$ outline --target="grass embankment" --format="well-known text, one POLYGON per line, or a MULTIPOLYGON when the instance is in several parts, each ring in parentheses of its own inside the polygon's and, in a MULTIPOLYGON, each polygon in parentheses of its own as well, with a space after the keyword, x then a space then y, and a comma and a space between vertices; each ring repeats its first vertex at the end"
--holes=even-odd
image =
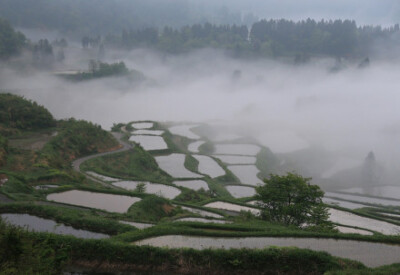
POLYGON ((159 168, 154 158, 140 146, 136 145, 132 150, 108 156, 104 156, 86 161, 81 165, 81 169, 85 171, 92 171, 112 177, 119 178, 143 181, 147 181, 163 183, 172 183, 172 178, 159 168))
POLYGON ((128 212, 125 216, 129 218, 137 221, 139 220, 153 223, 158 222, 163 219, 167 218, 167 219, 178 215, 183 212, 179 207, 174 207, 169 200, 160 197, 154 196, 149 196, 144 198, 140 201, 136 203, 131 206, 128 212))
POLYGON ((118 147, 119 145, 118 141, 108 132, 102 130, 100 126, 87 121, 70 119, 65 121, 61 121, 59 134, 46 144, 41 152, 42 154, 42 161, 44 165, 48 165, 60 167, 64 167, 66 163, 79 157, 97 153, 109 151, 118 147))

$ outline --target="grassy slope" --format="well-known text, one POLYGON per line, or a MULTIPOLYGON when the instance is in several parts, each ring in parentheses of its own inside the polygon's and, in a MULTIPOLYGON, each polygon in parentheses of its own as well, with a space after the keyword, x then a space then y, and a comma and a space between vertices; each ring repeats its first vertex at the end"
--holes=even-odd
POLYGON ((49 141, 44 147, 41 152, 42 156, 41 160, 47 165, 60 167, 64 167, 66 163, 79 157, 96 153, 108 151, 117 148, 119 144, 111 134, 101 129, 101 127, 90 122, 80 120, 70 119, 68 120, 59 122, 59 131, 58 135, 49 141))
POLYGON ((165 183, 171 183, 172 179, 169 175, 162 171, 158 166, 154 158, 146 151, 137 144, 132 150, 108 156, 99 157, 85 162, 81 165, 81 169, 94 171, 109 176, 119 178, 123 178, 142 181, 147 181, 165 183))

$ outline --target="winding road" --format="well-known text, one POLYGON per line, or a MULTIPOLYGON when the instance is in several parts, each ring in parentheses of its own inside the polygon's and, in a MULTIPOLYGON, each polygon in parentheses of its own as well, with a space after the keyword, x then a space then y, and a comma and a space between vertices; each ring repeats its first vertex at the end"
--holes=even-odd
POLYGON ((117 189, 119 189, 119 188, 101 181, 96 178, 89 175, 88 175, 80 170, 80 165, 84 162, 91 159, 107 155, 109 155, 126 151, 133 149, 134 146, 122 140, 122 138, 124 134, 123 133, 115 132, 111 132, 111 133, 118 141, 122 147, 116 150, 100 153, 87 156, 80 158, 77 159, 72 162, 72 166, 74 170, 85 175, 85 177, 91 180, 101 184, 105 186, 110 187, 117 189))

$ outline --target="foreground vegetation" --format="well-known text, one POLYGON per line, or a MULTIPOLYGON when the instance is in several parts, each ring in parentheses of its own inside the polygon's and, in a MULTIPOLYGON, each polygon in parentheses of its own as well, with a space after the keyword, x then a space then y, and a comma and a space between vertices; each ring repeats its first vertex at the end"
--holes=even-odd
POLYGON ((246 249, 236 250, 207 250, 199 251, 191 249, 171 249, 147 247, 140 247, 108 241, 83 240, 70 237, 36 233, 28 233, 18 228, 6 226, 0 222, 0 266, 3 274, 58 274, 65 266, 70 265, 85 267, 93 271, 115 271, 116 266, 120 270, 147 270, 186 273, 195 273, 216 272, 222 274, 235 274, 244 273, 249 274, 274 273, 321 274, 329 270, 364 269, 361 264, 351 261, 336 258, 324 253, 292 248, 273 248, 261 250, 250 250, 246 249))

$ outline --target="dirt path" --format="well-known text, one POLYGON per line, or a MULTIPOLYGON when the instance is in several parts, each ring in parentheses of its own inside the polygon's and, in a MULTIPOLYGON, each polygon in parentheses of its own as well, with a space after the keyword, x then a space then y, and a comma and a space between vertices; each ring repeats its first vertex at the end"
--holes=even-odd
POLYGON ((122 140, 123 134, 123 133, 114 132, 110 133, 116 138, 121 145, 122 147, 116 150, 92 155, 80 158, 77 159, 72 162, 72 166, 74 170, 83 174, 87 178, 91 180, 99 183, 105 186, 117 189, 120 189, 110 184, 108 184, 96 178, 89 175, 88 175, 80 170, 80 165, 84 162, 91 159, 103 156, 109 155, 126 151, 131 150, 134 146, 122 140))

